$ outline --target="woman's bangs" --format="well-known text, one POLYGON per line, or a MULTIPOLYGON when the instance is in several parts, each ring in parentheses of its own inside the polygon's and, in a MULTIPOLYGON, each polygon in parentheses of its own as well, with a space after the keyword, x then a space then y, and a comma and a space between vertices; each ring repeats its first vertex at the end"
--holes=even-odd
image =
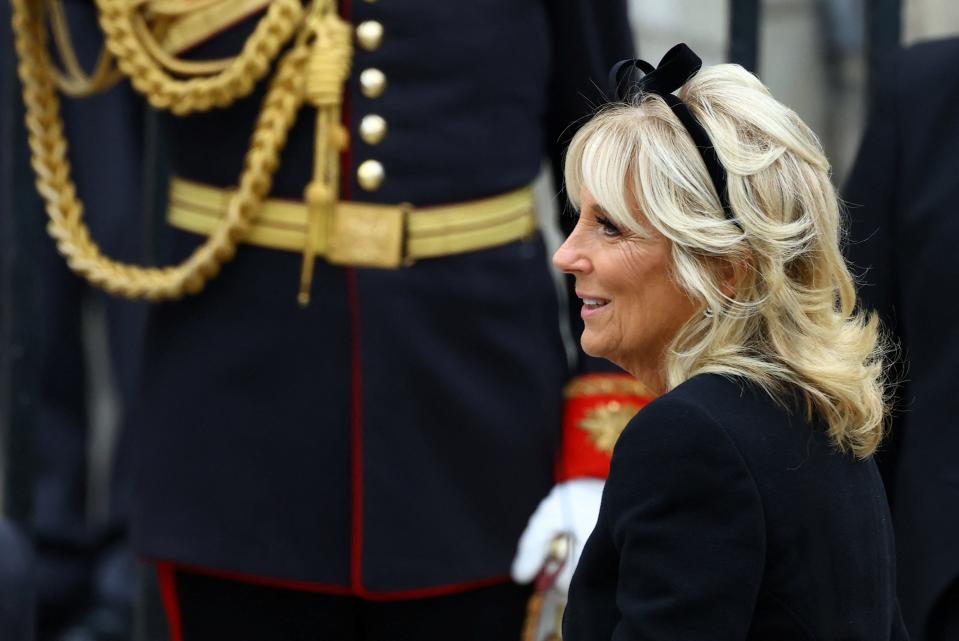
POLYGON ((611 126, 595 130, 584 142, 579 169, 582 186, 586 188, 600 206, 620 224, 632 226, 634 222, 626 194, 626 183, 633 154, 633 146, 627 132, 619 127, 611 126))

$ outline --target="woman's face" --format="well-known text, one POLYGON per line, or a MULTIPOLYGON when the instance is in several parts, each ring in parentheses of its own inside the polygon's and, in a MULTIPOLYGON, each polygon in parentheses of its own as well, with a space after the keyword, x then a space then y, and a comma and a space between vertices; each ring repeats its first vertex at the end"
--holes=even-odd
POLYGON ((572 233, 554 255, 553 262, 557 268, 575 277, 577 297, 583 302, 581 314, 585 325, 581 343, 585 353, 612 361, 655 390, 665 391, 665 356, 667 347, 680 328, 700 308, 671 278, 670 242, 651 226, 638 208, 634 206, 634 216, 647 233, 644 238, 618 228, 585 188, 581 192, 581 209, 578 221, 572 233))

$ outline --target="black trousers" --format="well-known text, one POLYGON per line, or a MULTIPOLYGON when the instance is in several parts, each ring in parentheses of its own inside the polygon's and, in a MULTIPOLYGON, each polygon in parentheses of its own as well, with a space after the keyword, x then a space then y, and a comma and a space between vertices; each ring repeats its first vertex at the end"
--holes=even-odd
POLYGON ((385 641, 423 641, 455 639, 465 641, 519 641, 527 602, 531 594, 530 587, 507 584, 477 589, 451 595, 412 600, 377 602, 350 596, 341 596, 261 586, 175 570, 165 595, 172 641, 385 641), (171 613, 171 600, 177 604, 171 613))
MULTIPOLYGON (((954 580, 939 598, 930 613, 927 633, 927 641, 956 641, 959 637, 959 580, 954 580)), ((924 641, 921 639, 915 639, 912 641, 924 641)))

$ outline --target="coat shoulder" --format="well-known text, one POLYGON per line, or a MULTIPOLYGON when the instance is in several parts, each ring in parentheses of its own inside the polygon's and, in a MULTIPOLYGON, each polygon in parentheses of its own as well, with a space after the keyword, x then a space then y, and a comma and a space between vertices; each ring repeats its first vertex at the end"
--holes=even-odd
POLYGON ((745 393, 744 385, 735 379, 705 373, 694 377, 654 400, 637 413, 626 427, 614 451, 614 466, 616 457, 634 456, 638 452, 645 452, 658 457, 710 450, 740 460, 738 440, 730 431, 731 422, 725 416, 730 406, 738 405, 745 393))
POLYGON ((644 425, 648 429, 650 424, 660 424, 663 418, 680 417, 687 421, 691 421, 703 426, 711 426, 715 429, 726 429, 731 426, 724 416, 732 410, 742 411, 744 406, 756 403, 756 391, 745 380, 716 374, 701 374, 693 377, 653 401, 637 414, 631 422, 644 425))
POLYGON ((701 449, 709 444, 736 452, 747 468, 764 468, 770 465, 791 466, 795 459, 804 457, 812 449, 825 455, 831 452, 823 425, 807 420, 799 405, 786 396, 781 400, 775 399, 757 385, 741 378, 716 374, 701 374, 691 378, 646 406, 633 418, 621 437, 624 449, 634 449, 636 442, 672 443, 677 447, 701 449))

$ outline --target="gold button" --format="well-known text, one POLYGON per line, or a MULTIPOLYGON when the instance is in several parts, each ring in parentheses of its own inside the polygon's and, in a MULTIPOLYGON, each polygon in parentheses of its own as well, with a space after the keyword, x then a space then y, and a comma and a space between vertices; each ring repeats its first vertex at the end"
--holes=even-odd
POLYGON ((357 40, 361 47, 368 51, 375 51, 380 47, 383 37, 384 30, 383 26, 380 22, 372 20, 361 22, 356 28, 356 32, 357 40))
POLYGON ((366 160, 359 165, 357 171, 357 178, 360 186, 365 190, 370 192, 375 191, 380 187, 385 178, 385 171, 382 164, 375 160, 366 160))
POLYGON ((387 123, 381 116, 374 114, 368 114, 362 118, 359 127, 360 138, 369 145, 375 145, 382 141, 387 132, 387 123))
POLYGON ((376 98, 384 93, 386 86, 386 77, 384 73, 378 69, 374 68, 369 68, 362 71, 359 77, 362 94, 368 98, 376 98))

